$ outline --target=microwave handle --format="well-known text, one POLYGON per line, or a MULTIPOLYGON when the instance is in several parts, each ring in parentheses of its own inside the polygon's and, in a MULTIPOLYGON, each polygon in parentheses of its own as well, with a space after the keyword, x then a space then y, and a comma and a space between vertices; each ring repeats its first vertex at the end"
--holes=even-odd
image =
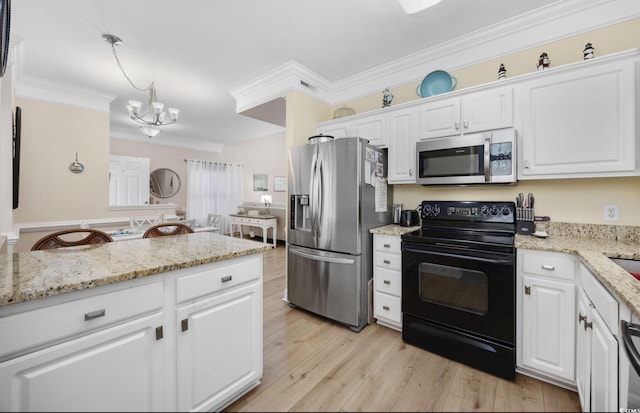
POLYGON ((490 182, 491 177, 490 176, 490 151, 491 139, 492 138, 488 137, 484 139, 484 178, 485 182, 490 182))

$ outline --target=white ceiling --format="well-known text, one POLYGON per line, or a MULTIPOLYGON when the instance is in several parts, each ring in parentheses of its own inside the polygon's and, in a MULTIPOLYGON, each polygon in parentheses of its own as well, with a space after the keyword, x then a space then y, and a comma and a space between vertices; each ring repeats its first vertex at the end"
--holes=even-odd
POLYGON ((115 96, 111 104, 111 133, 116 137, 144 139, 127 115, 125 104, 130 99, 146 101, 146 94, 131 87, 118 68, 110 47, 101 37, 105 32, 117 35, 125 43, 116 49, 123 67, 136 86, 143 88, 155 81, 159 101, 181 110, 179 123, 163 128, 162 139, 188 140, 192 142, 231 144, 284 131, 281 126, 236 114, 236 102, 230 92, 291 61, 295 61, 329 82, 337 82, 450 40, 557 2, 553 0, 445 0, 431 9, 412 15, 405 14, 395 0, 56 0, 13 0, 12 5, 11 43, 23 41, 18 62, 18 77, 41 79, 115 96))

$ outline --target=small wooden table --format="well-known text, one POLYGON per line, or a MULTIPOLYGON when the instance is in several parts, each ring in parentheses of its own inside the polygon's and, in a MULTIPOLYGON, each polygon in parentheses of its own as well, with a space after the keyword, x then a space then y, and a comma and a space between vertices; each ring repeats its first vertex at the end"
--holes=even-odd
POLYGON ((242 226, 253 226, 262 228, 263 234, 263 243, 267 244, 267 232, 270 227, 272 230, 273 247, 276 248, 276 237, 275 233, 277 226, 277 217, 272 215, 259 215, 237 214, 230 214, 231 219, 230 224, 230 235, 233 236, 234 232, 234 225, 238 225, 241 239, 244 236, 242 226))

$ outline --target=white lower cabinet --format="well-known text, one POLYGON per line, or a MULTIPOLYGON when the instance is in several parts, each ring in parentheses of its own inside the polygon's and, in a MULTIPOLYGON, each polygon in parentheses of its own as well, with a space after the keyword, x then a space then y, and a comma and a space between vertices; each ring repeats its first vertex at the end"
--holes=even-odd
POLYGON ((262 371, 262 254, 253 254, 143 278, 80 291, 0 308, 0 411, 202 411, 221 410, 260 382, 262 371))
POLYGON ((178 411, 202 411, 219 410, 262 377, 262 334, 261 299, 262 291, 260 282, 256 280, 249 284, 203 300, 177 308, 177 318, 182 330, 178 332, 177 349, 177 371, 178 411))
POLYGON ((401 273, 402 267, 401 240, 400 236, 378 234, 374 234, 374 298, 374 316, 379 324, 398 330, 402 329, 401 295, 402 289, 402 278, 401 273))
POLYGON ((576 384, 583 412, 618 411, 618 343, 616 339, 618 314, 618 303, 583 265, 581 265, 579 279, 577 333, 577 350, 576 354, 577 370, 576 384))
POLYGON ((566 254, 518 249, 518 266, 517 282, 518 294, 518 342, 517 363, 519 367, 535 374, 539 374, 569 385, 575 381, 575 321, 576 301, 575 284, 576 262, 574 257, 566 254))
POLYGON ((163 411, 164 341, 156 338, 156 328, 162 325, 164 315, 160 312, 55 345, 0 363, 0 411, 163 411))

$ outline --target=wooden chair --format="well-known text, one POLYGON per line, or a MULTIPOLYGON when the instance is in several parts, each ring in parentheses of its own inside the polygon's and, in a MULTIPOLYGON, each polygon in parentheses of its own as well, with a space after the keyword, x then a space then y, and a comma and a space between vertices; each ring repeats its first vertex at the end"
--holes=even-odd
POLYGON ((82 228, 80 229, 72 229, 59 231, 48 235, 40 239, 32 246, 31 251, 40 250, 53 249, 62 247, 66 247, 82 245, 107 243, 113 241, 112 237, 108 234, 102 231, 94 229, 88 229, 82 228), (65 235, 70 234, 77 234, 82 235, 82 233, 87 234, 80 239, 74 239, 70 240, 61 238, 65 235))
POLYGON ((161 218, 158 214, 154 216, 134 216, 130 217, 130 225, 132 229, 138 229, 144 226, 148 226, 157 224, 161 222, 161 218))
POLYGON ((186 225, 180 223, 174 222, 167 222, 163 223, 157 224, 147 229, 143 235, 143 238, 149 238, 156 237, 173 235, 194 233, 193 229, 186 225), (171 227, 175 227, 172 230, 171 227))

